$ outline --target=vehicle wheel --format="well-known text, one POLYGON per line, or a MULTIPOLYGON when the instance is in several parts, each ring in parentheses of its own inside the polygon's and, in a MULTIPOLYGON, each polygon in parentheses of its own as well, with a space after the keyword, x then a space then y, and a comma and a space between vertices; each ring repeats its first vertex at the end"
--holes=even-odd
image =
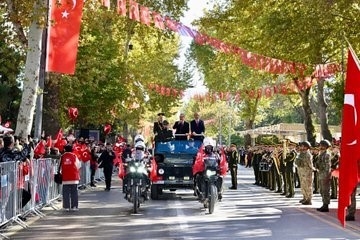
POLYGON ((139 194, 140 194, 139 190, 139 186, 134 185, 132 186, 133 202, 133 213, 138 213, 138 209, 140 205, 139 198, 139 194))
POLYGON ((154 200, 158 200, 159 198, 159 194, 161 193, 159 193, 161 189, 157 186, 155 185, 151 185, 151 199, 154 200))
POLYGON ((209 198, 208 196, 209 202, 209 213, 212 214, 214 210, 215 207, 215 203, 217 199, 217 189, 215 185, 213 184, 210 185, 209 194, 209 198))

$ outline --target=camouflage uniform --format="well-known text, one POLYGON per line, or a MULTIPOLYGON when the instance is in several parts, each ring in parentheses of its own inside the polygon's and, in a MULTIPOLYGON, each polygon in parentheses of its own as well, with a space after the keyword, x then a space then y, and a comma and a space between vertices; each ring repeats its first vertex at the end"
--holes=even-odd
POLYGON ((303 195, 303 200, 299 201, 303 204, 306 205, 310 205, 312 204, 311 199, 312 201, 312 182, 313 176, 312 178, 313 169, 312 156, 309 149, 300 152, 295 161, 296 167, 297 165, 300 181, 301 187, 301 191, 303 195))
POLYGON ((329 150, 325 150, 320 152, 318 161, 317 162, 316 166, 318 170, 318 174, 320 185, 320 193, 322 197, 322 199, 323 205, 327 205, 330 204, 330 191, 331 171, 331 155, 329 150))

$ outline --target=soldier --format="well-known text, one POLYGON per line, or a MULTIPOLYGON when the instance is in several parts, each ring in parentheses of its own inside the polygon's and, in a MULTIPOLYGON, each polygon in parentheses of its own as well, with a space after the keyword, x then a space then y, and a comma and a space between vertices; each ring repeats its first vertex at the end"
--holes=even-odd
POLYGON ((286 153, 286 158, 284 159, 285 165, 285 178, 287 190, 284 191, 288 193, 286 196, 288 198, 293 198, 295 194, 294 178, 294 174, 295 170, 294 161, 297 155, 296 151, 295 150, 295 146, 290 144, 289 145, 289 150, 287 154, 286 153))
POLYGON ((313 166, 312 160, 312 156, 310 152, 311 144, 307 141, 305 141, 300 143, 300 152, 296 159, 295 158, 295 163, 298 169, 299 177, 300 179, 301 191, 303 195, 303 199, 298 202, 302 203, 304 205, 311 205, 312 203, 312 178, 313 180, 312 174, 314 169, 313 166))
MULTIPOLYGON (((318 171, 314 171, 313 180, 313 188, 314 186, 313 194, 318 194, 319 192, 319 178, 318 174, 319 175, 318 171)), ((312 151, 313 159, 313 165, 316 166, 317 166, 317 164, 319 156, 319 150, 318 148, 314 148, 312 151)))
POLYGON ((258 148, 254 148, 253 151, 252 164, 254 172, 255 180, 254 186, 255 185, 260 185, 261 180, 260 179, 260 172, 259 172, 261 156, 260 151, 258 148))
POLYGON ((232 186, 228 188, 230 189, 237 189, 237 172, 239 160, 238 152, 235 144, 231 144, 230 147, 230 148, 227 154, 228 154, 228 159, 229 167, 231 175, 231 178, 232 186))
POLYGON ((331 145, 331 143, 327 140, 322 140, 320 143, 320 151, 319 158, 317 162, 316 167, 318 169, 318 173, 320 185, 320 192, 322 199, 323 204, 322 207, 318 208, 317 207, 317 211, 324 212, 329 212, 329 210, 328 206, 330 203, 330 192, 331 170, 331 154, 329 150, 328 149, 331 145))
MULTIPOLYGON (((331 182, 331 199, 337 199, 338 182, 338 178, 333 176, 332 175, 331 182)), ((333 156, 331 160, 331 169, 334 170, 338 168, 339 160, 339 150, 336 146, 333 150, 333 156)))

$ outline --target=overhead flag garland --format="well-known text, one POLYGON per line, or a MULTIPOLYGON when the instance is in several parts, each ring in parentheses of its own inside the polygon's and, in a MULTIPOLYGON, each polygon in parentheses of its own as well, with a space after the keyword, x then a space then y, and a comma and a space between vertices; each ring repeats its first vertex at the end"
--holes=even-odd
MULTIPOLYGON (((158 13, 150 10, 146 7, 139 4, 134 0, 129 0, 129 9, 128 14, 130 19, 144 24, 150 26, 152 22, 155 27, 163 30, 167 29, 184 36, 193 38, 195 43, 201 45, 208 45, 222 52, 229 54, 234 54, 239 56, 243 64, 254 69, 260 70, 274 74, 296 74, 303 77, 307 67, 305 64, 282 60, 264 56, 246 50, 232 44, 226 43, 218 39, 199 32, 181 23, 174 20, 167 16, 162 16, 158 13)), ((326 64, 317 64, 313 73, 313 77, 322 78, 330 77, 341 70, 340 64, 336 63, 330 63, 326 64)), ((120 15, 125 16, 127 15, 127 0, 117 0, 117 10, 120 15)))

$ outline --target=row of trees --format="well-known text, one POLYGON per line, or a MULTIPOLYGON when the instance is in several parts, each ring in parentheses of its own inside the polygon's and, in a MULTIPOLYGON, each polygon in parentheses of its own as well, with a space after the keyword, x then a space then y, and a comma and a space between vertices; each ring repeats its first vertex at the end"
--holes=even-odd
MULTIPOLYGON (((346 63, 346 50, 348 46, 346 39, 351 43, 355 50, 360 48, 359 19, 360 6, 358 2, 345 0, 333 1, 324 0, 316 1, 276 1, 223 1, 196 22, 199 29, 214 37, 241 47, 255 53, 279 59, 307 64, 309 70, 305 74, 310 77, 315 65, 333 62, 337 62, 344 67, 346 63)), ((302 119, 296 119, 297 122, 304 122, 307 134, 307 139, 315 145, 316 135, 313 122, 321 124, 321 136, 330 140, 332 136, 327 123, 340 124, 345 68, 333 78, 329 79, 317 79, 317 85, 304 90, 299 90, 297 95, 277 96, 271 100, 261 99, 245 98, 238 107, 241 118, 244 122, 244 128, 249 129, 259 126, 277 123, 292 118, 297 114, 302 119)), ((298 81, 301 76, 293 75, 285 75, 279 76, 251 69, 242 64, 239 57, 216 51, 210 47, 193 45, 189 54, 203 74, 207 87, 214 91, 244 91, 281 82, 285 83, 298 81)), ((247 139, 248 144, 251 139, 247 139)))

